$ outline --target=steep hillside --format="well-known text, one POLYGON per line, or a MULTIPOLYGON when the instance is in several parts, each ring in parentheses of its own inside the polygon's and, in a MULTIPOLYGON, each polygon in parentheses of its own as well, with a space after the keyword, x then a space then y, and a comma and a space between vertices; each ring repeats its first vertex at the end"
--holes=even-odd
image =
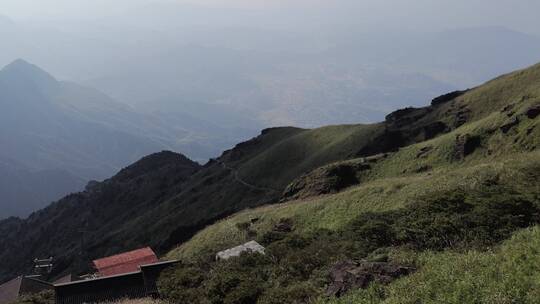
MULTIPOLYGON (((282 197, 287 185, 304 173, 333 162, 382 153, 396 151, 401 147, 431 138, 449 131, 453 128, 459 112, 450 105, 444 104, 420 109, 409 109, 392 114, 387 122, 371 125, 352 125, 332 126, 309 130, 288 127, 263 130, 261 135, 247 142, 238 145, 207 164, 188 181, 184 184, 185 190, 170 199, 163 202, 160 206, 127 224, 130 228, 143 226, 156 237, 149 242, 162 251, 190 238, 193 232, 216 219, 222 218, 241 210, 279 201, 282 197)), ((125 230, 125 239, 135 238, 132 230, 125 230)))
POLYGON ((144 227, 138 227, 141 231, 132 242, 117 238, 123 231, 131 229, 126 224, 133 218, 140 217, 160 203, 161 201, 182 190, 182 183, 199 170, 200 166, 181 155, 170 152, 160 152, 146 157, 126 168, 110 179, 103 182, 92 182, 88 184, 85 191, 77 194, 70 195, 44 209, 34 213, 27 219, 11 218, 0 222, 0 256, 2 260, 0 276, 1 282, 16 273, 28 272, 35 257, 54 255, 58 273, 72 266, 76 269, 86 270, 90 258, 100 257, 109 252, 130 248, 149 241, 152 235, 144 233, 144 227))
POLYGON ((540 65, 503 76, 468 92, 458 92, 436 99, 430 108, 401 110, 388 116, 381 134, 375 136, 374 145, 368 145, 370 153, 386 152, 375 156, 354 158, 324 166, 302 176, 289 185, 282 199, 283 203, 244 211, 208 227, 169 253, 169 258, 180 258, 185 263, 162 277, 161 290, 174 301, 190 300, 197 303, 219 298, 226 303, 312 303, 316 302, 347 303, 434 303, 493 302, 494 296, 504 302, 535 303, 534 297, 539 287, 535 280, 540 273, 536 266, 520 272, 534 263, 535 243, 529 246, 537 230, 519 233, 511 243, 500 248, 498 244, 520 229, 540 224, 540 85, 540 65), (267 247, 266 256, 246 256, 226 262, 214 262, 214 253, 254 239, 267 247), (383 272, 397 267, 417 270, 415 275, 390 283, 402 275, 383 272), (339 281, 340 269, 333 266, 338 261, 350 269, 349 276, 341 274, 346 282, 339 281), (487 264, 500 260, 504 268, 495 269, 487 264), (403 143, 401 149, 385 145, 390 136, 389 143, 403 143), (445 130, 437 136, 426 136, 433 130, 445 130), (353 291, 340 301, 334 298, 353 291), (446 291, 434 294, 440 287, 446 291), (496 247, 496 254, 488 250, 496 247), (500 283, 499 276, 507 278, 500 283))
MULTIPOLYGON (((385 121, 377 124, 332 126, 310 130, 287 127, 264 130, 258 137, 238 145, 200 168, 192 164, 182 173, 160 169, 152 162, 134 164, 136 170, 124 171, 102 184, 92 184, 85 192, 69 196, 25 220, 11 219, 0 223, 0 245, 5 248, 0 259, 2 279, 23 272, 32 255, 56 256, 59 260, 55 271, 82 270, 89 259, 148 244, 163 253, 181 243, 170 255, 184 260, 194 272, 221 275, 220 270, 209 271, 221 265, 210 262, 215 252, 255 238, 271 248, 271 254, 282 251, 286 260, 292 259, 299 263, 281 265, 298 271, 261 279, 277 285, 262 285, 257 296, 273 290, 279 285, 302 291, 301 286, 286 285, 288 274, 293 281, 308 281, 313 295, 319 295, 326 280, 327 266, 341 257, 357 258, 371 254, 374 249, 397 244, 423 248, 426 240, 388 233, 389 238, 361 243, 348 238, 362 230, 365 235, 377 235, 378 228, 390 227, 404 233, 410 228, 398 218, 406 216, 419 225, 431 225, 421 221, 435 214, 439 216, 469 217, 476 233, 485 233, 485 227, 497 229, 496 237, 480 243, 495 244, 515 230, 535 222, 524 206, 534 212, 540 191, 537 186, 539 131, 538 106, 540 67, 536 66, 500 78, 473 90, 453 93, 436 98, 429 107, 404 109, 388 115, 385 121), (482 225, 480 215, 494 211, 495 206, 488 203, 477 204, 475 200, 488 202, 499 193, 508 195, 509 207, 496 212, 505 215, 519 202, 519 207, 508 222, 494 221, 496 226, 482 225), (457 194, 453 201, 464 214, 453 214, 453 209, 434 210, 429 203, 447 199, 451 193, 457 194), (281 221, 290 228, 283 231, 273 231, 281 221), (230 217, 192 236, 204 227, 231 215, 230 217), (78 254, 82 251, 80 230, 84 230, 83 258, 78 254), (305 256, 319 256, 320 260, 306 261, 305 256), (513 192, 524 194, 524 199, 513 196, 513 192), (149 186, 143 193, 139 183, 149 186), (365 227, 364 222, 376 226, 365 227)), ((264 273, 274 273, 276 260, 262 260, 264 273)), ((432 249, 444 248, 445 243, 427 234, 432 249)), ((215 278, 203 275, 200 283, 210 291, 215 278)), ((225 270, 238 265, 233 262, 218 269, 225 270)), ((460 234, 455 234, 452 242, 460 240, 460 234)), ((250 277, 241 271, 241 278, 250 277)))
MULTIPOLYGON (((374 146, 373 143, 386 134, 385 123, 373 125, 354 125, 334 126, 311 130, 288 127, 263 130, 261 135, 226 152, 219 158, 212 160, 194 174, 176 189, 167 189, 167 194, 149 204, 145 200, 140 203, 146 203, 144 212, 133 214, 120 220, 114 207, 117 202, 108 198, 96 197, 91 193, 91 201, 100 200, 114 209, 106 212, 118 220, 113 223, 120 225, 115 229, 107 229, 108 233, 102 233, 100 229, 91 228, 85 235, 85 252, 90 258, 118 252, 124 249, 144 245, 150 245, 163 252, 188 239, 201 228, 217 220, 241 210, 278 201, 287 185, 303 173, 329 163, 386 149, 391 150, 424 137, 421 130, 412 132, 416 135, 393 145, 374 146)), ((67 262, 57 266, 58 271, 63 271, 73 264, 75 249, 67 250, 68 246, 80 247, 80 233, 67 236, 57 229, 42 229, 43 225, 54 225, 44 220, 45 224, 39 224, 26 231, 20 231, 21 239, 28 239, 29 245, 35 238, 42 239, 47 238, 55 240, 58 233, 63 243, 34 244, 34 253, 66 257, 67 262)), ((39 212, 43 219, 58 217, 58 221, 63 222, 65 217, 71 219, 73 214, 86 214, 86 195, 75 194, 67 197, 53 206, 70 206, 59 215, 57 209, 49 208, 39 212)), ((107 226, 105 219, 93 217, 90 213, 74 222, 80 224, 89 221, 93 227, 107 226)), ((7 249, 4 253, 5 257, 14 256, 16 251, 8 245, 10 241, 4 239, 7 249)), ((6 276, 14 274, 19 269, 3 270, 6 276)), ((23 225, 32 221, 33 214, 30 219, 20 221, 23 225)), ((26 256, 17 254, 17 260, 26 256)))

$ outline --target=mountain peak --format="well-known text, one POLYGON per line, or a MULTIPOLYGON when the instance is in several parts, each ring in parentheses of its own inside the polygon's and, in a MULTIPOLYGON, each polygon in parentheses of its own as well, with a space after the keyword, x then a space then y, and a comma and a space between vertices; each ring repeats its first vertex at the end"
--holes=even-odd
POLYGON ((150 172, 164 168, 173 167, 182 167, 195 170, 199 170, 200 165, 181 154, 169 151, 164 151, 156 153, 144 157, 138 161, 120 171, 115 177, 118 180, 127 180, 144 175, 150 172))
POLYGON ((17 58, 19 59, 16 59, 5 67, 11 66, 14 65, 12 66, 23 65, 32 65, 32 64, 25 60, 21 58, 17 58))
POLYGON ((14 73, 12 72, 22 73, 45 74, 49 77, 53 78, 52 76, 42 69, 35 65, 30 63, 27 61, 23 59, 19 58, 4 67, 1 71, 1 72, 6 73, 14 73))
POLYGON ((59 84, 55 78, 41 68, 22 59, 17 59, 0 70, 0 80, 8 80, 11 84, 24 85, 32 84, 42 91, 50 91, 58 88, 59 84))

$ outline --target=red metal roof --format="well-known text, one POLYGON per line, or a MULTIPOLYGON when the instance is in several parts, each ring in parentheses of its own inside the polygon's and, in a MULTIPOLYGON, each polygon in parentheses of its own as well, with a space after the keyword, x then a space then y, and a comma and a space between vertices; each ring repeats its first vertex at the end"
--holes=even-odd
POLYGON ((104 258, 92 261, 101 276, 110 276, 123 274, 138 271, 140 266, 143 265, 155 263, 159 261, 156 255, 150 247, 144 248, 124 253, 104 258))

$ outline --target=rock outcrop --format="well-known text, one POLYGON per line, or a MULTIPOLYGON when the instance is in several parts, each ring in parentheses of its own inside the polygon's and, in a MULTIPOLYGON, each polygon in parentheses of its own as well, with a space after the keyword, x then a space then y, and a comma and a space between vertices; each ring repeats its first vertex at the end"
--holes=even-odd
POLYGON ((533 106, 526 111, 526 114, 529 119, 533 119, 540 115, 540 105, 537 105, 533 106))
POLYGON ((461 135, 457 135, 456 137, 453 156, 454 160, 463 160, 467 156, 471 154, 478 148, 481 146, 481 138, 477 136, 472 136, 468 134, 461 135))
POLYGON ((276 224, 275 224, 272 230, 275 232, 284 233, 288 233, 293 231, 294 227, 294 225, 292 219, 282 219, 276 224))
POLYGON ((449 102, 463 95, 469 91, 470 90, 466 90, 460 91, 459 90, 457 91, 451 92, 440 96, 433 99, 431 103, 431 105, 436 106, 449 102))
POLYGON ((464 105, 460 105, 457 110, 455 115, 454 128, 457 128, 465 124, 469 119, 470 114, 471 116, 471 111, 464 105))
POLYGON ((361 163, 348 162, 344 163, 334 164, 328 166, 322 167, 303 175, 291 183, 285 190, 282 196, 282 201, 306 198, 326 194, 335 193, 345 188, 358 184, 360 182, 357 177, 357 173, 371 168, 369 164, 361 163))
POLYGON ((500 127, 501 131, 505 134, 509 132, 512 128, 518 125, 519 125, 520 121, 519 118, 515 117, 512 121, 507 123, 500 127))
POLYGON ((383 284, 388 284, 399 278, 410 274, 416 270, 415 268, 386 262, 372 262, 364 261, 358 262, 348 261, 344 261, 336 264, 331 268, 330 272, 331 284, 327 287, 326 294, 329 296, 334 296, 338 297, 353 289, 363 289, 368 287, 370 283, 375 282, 383 284))

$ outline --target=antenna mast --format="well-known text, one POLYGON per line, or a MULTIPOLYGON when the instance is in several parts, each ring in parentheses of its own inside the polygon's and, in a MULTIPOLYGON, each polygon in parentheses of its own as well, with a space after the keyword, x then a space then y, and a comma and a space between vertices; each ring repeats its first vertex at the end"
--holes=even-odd
POLYGON ((34 273, 37 275, 44 275, 49 274, 52 272, 53 266, 53 261, 54 261, 53 257, 50 257, 46 259, 41 259, 35 258, 34 261, 34 273))

